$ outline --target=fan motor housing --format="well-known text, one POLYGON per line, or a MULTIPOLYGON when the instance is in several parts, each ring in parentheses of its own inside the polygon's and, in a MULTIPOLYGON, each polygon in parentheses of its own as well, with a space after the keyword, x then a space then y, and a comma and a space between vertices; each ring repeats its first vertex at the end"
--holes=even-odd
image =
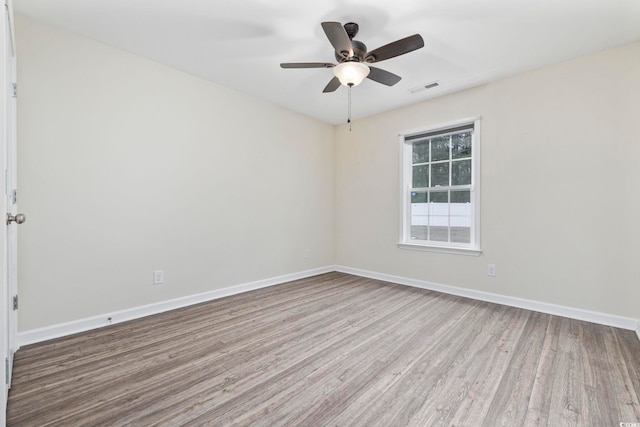
POLYGON ((351 61, 364 62, 364 59, 367 52, 367 48, 365 44, 357 40, 351 40, 352 49, 355 54, 351 57, 344 57, 339 53, 335 51, 335 57, 338 62, 344 62, 351 61))

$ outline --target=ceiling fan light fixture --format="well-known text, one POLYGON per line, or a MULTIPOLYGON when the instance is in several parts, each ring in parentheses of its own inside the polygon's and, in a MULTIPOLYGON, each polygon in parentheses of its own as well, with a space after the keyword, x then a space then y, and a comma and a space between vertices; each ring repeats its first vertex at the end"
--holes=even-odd
POLYGON ((336 65, 333 70, 334 74, 344 86, 357 86, 368 76, 370 69, 367 65, 359 62, 349 61, 336 65))

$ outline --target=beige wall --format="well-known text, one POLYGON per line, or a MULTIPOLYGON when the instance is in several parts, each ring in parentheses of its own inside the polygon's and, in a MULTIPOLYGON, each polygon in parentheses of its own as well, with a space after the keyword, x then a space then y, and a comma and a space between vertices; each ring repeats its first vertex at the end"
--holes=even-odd
POLYGON ((333 264, 629 317, 638 317, 640 265, 636 243, 640 237, 640 197, 635 184, 640 183, 640 145, 635 125, 640 113, 640 42, 354 122, 352 133, 344 126, 330 126, 118 50, 21 18, 17 19, 20 93, 19 102, 20 207, 29 220, 20 230, 20 331, 28 330, 257 280, 333 264), (398 250, 399 183, 398 132, 474 116, 482 115, 482 253, 481 257, 398 250), (151 285, 151 272, 164 268, 166 284, 151 285), (497 277, 486 277, 487 262, 497 264, 497 277), (307 247, 312 252, 308 260, 302 255, 307 247))
POLYGON ((338 127, 336 138, 336 263, 344 266, 606 313, 637 318, 640 298, 639 225, 640 141, 637 124, 640 117, 640 42, 404 108, 353 123, 352 133, 346 126, 338 127), (479 257, 401 250, 396 245, 399 239, 399 164, 398 133, 477 115, 482 116, 481 179, 481 235, 483 254, 479 257), (496 263, 498 276, 491 278, 486 275, 487 263, 496 263))
POLYGON ((253 281, 330 265, 333 261, 334 164, 333 127, 121 51, 20 17, 17 21, 20 93, 19 100, 19 206, 29 217, 20 230, 20 331, 36 328, 253 281), (166 284, 153 286, 152 270, 164 269, 166 284), (308 247, 310 259, 303 258, 308 247))

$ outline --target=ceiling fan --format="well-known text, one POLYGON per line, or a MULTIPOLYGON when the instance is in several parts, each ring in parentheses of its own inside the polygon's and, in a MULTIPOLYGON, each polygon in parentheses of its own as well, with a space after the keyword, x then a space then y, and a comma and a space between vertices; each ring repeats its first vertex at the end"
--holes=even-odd
POLYGON ((350 22, 343 25, 338 22, 322 22, 322 27, 327 37, 335 50, 335 57, 339 64, 324 62, 280 63, 281 68, 333 68, 334 76, 324 89, 324 93, 332 92, 338 89, 341 84, 350 87, 358 85, 366 78, 388 86, 393 86, 401 80, 400 76, 384 70, 367 65, 408 53, 423 47, 424 43, 423 38, 418 33, 388 44, 368 52, 364 43, 354 39, 358 32, 359 28, 358 24, 350 22))

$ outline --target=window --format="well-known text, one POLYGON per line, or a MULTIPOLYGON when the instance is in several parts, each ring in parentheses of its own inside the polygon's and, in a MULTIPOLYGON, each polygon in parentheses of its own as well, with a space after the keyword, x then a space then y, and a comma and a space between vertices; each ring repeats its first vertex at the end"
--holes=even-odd
POLYGON ((480 253, 479 228, 479 117, 401 135, 402 157, 402 226, 400 247, 407 249, 421 249, 478 255, 480 253))

